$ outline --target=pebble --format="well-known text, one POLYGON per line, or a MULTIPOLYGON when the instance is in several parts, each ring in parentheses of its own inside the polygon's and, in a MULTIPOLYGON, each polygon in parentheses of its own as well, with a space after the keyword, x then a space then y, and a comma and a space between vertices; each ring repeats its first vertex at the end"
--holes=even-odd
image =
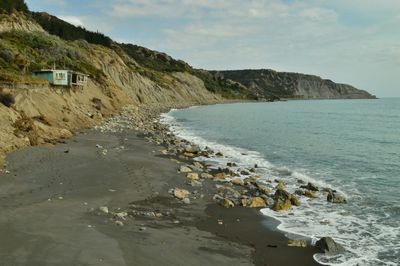
POLYGON ((115 223, 117 226, 123 226, 124 224, 122 221, 116 220, 115 223))
POLYGON ((99 210, 104 213, 107 214, 109 213, 109 210, 107 206, 103 206, 99 207, 99 210))

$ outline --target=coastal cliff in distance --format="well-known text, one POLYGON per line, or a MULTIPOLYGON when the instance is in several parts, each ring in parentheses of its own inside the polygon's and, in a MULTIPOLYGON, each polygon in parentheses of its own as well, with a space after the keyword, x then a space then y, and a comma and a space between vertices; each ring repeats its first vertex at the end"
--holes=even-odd
POLYGON ((258 98, 262 98, 274 100, 275 99, 361 99, 373 99, 377 98, 366 91, 358 89, 350 85, 336 83, 330 80, 324 79, 317 76, 298 73, 281 72, 265 69, 259 70, 240 70, 218 71, 211 71, 216 78, 225 79, 229 79, 239 83, 245 86, 258 96, 258 98))

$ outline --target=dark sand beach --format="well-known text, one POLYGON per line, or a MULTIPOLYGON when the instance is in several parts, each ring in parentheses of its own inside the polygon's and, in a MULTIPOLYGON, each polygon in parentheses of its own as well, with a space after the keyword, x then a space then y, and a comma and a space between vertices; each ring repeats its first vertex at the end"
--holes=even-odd
POLYGON ((226 209, 215 204, 212 198, 215 192, 215 181, 208 180, 198 187, 189 186, 183 173, 178 173, 179 161, 160 152, 163 148, 149 142, 134 131, 126 131, 122 133, 102 133, 90 130, 53 147, 31 147, 9 154, 7 158, 9 173, 0 172, 0 265, 8 266, 25 265, 33 266, 56 265, 243 265, 318 265, 311 256, 317 251, 312 247, 303 248, 286 246, 288 240, 281 232, 265 227, 266 217, 259 214, 258 210, 241 207, 226 209), (190 203, 186 204, 170 195, 170 188, 182 188, 191 192, 190 203), (109 210, 99 211, 102 206, 109 210))

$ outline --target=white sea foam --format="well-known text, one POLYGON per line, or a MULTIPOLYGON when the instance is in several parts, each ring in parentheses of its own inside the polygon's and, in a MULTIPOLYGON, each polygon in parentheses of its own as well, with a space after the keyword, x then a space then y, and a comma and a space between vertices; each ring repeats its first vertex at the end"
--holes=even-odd
MULTIPOLYGON (((327 257, 321 254, 313 255, 319 263, 329 265, 349 265, 353 266, 360 265, 376 266, 381 265, 399 265, 400 261, 396 255, 400 255, 400 249, 398 244, 399 234, 398 229, 382 224, 380 218, 368 210, 360 213, 355 202, 344 205, 328 204, 325 198, 311 199, 301 198, 301 207, 295 207, 289 212, 276 212, 268 208, 262 209, 261 212, 280 221, 278 229, 289 234, 311 238, 313 244, 322 236, 330 236, 345 247, 347 252, 339 256, 327 257), (392 256, 393 260, 380 260, 380 253, 392 256), (388 249, 395 254, 386 254, 388 249)), ((261 153, 206 140, 198 135, 192 130, 177 122, 172 115, 175 110, 169 113, 162 115, 162 122, 168 124, 172 132, 179 137, 190 141, 202 147, 209 147, 216 151, 221 151, 226 158, 213 158, 217 164, 224 165, 229 161, 237 163, 239 167, 251 167, 256 164, 261 171, 262 177, 266 180, 273 180, 278 178, 288 183, 287 190, 293 193, 299 185, 297 180, 314 183, 321 187, 328 187, 336 190, 352 200, 354 198, 358 200, 362 199, 361 193, 357 190, 356 185, 348 186, 333 185, 311 177, 301 170, 294 170, 284 166, 278 167, 263 158, 261 153)))

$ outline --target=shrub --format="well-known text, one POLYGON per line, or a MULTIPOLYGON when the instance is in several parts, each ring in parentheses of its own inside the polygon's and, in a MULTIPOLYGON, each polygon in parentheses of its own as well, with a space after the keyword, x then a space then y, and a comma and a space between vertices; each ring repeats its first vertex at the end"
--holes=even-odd
POLYGON ((0 58, 1 58, 8 63, 11 63, 14 59, 14 55, 11 50, 6 49, 5 50, 1 50, 0 53, 0 58))
POLYGON ((0 91, 0 102, 4 105, 8 107, 11 107, 15 102, 15 100, 13 96, 9 93, 7 93, 0 91))

